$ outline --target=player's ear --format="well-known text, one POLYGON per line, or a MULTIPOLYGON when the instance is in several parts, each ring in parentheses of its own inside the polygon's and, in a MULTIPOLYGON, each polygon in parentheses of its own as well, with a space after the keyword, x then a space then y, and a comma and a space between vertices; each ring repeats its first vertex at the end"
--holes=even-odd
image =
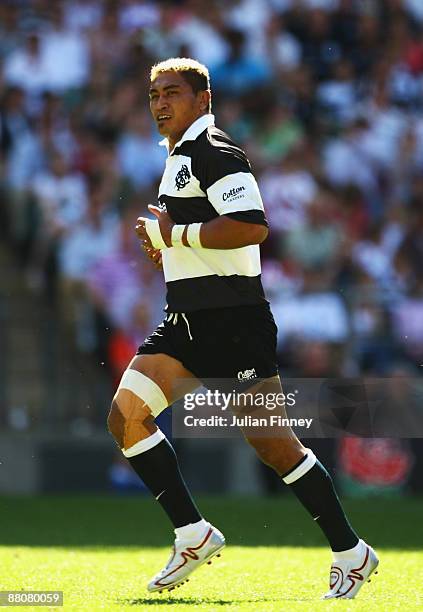
POLYGON ((198 92, 198 94, 200 98, 200 107, 201 111, 206 112, 208 112, 210 103, 211 95, 210 91, 208 90, 205 90, 198 92))

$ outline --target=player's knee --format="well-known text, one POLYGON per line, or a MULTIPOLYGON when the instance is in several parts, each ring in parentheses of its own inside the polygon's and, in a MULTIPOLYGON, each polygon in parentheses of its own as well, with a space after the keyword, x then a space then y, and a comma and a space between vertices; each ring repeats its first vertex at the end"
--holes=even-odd
POLYGON ((133 396, 125 390, 121 390, 114 398, 108 420, 108 424, 109 430, 122 450, 126 450, 135 444, 151 436, 157 429, 150 407, 143 401, 139 398, 133 396))
POLYGON ((127 370, 124 374, 112 403, 111 409, 107 420, 108 428, 121 449, 127 449, 142 440, 152 435, 157 429, 153 419, 169 405, 167 399, 157 384, 146 376, 136 370, 127 370))

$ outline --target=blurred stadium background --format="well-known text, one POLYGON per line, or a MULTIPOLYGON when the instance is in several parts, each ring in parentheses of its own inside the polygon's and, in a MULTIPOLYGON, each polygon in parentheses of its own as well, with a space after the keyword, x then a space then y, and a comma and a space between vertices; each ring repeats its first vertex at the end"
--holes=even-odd
MULTIPOLYGON (((118 379, 140 341, 163 318, 164 282, 139 250, 133 230, 135 220, 155 198, 165 156, 149 116, 147 90, 150 64, 170 56, 191 56, 207 64, 211 72, 213 108, 218 124, 246 149, 262 193, 272 232, 263 249, 263 278, 279 328, 279 354, 282 376, 323 378, 345 376, 391 377, 400 396, 404 378, 421 379, 423 370, 423 7, 421 0, 178 0, 165 2, 150 0, 3 0, 0 9, 0 494, 29 494, 81 491, 143 492, 105 431, 106 413, 118 379)), ((423 449, 420 439, 364 439, 348 436, 335 440, 313 440, 313 447, 335 474, 342 493, 356 496, 416 494, 423 491, 423 449)), ((257 462, 243 441, 176 440, 186 476, 194 490, 217 494, 256 494, 283 492, 280 483, 257 462)), ((170 433, 170 415, 164 415, 161 426, 170 433)))

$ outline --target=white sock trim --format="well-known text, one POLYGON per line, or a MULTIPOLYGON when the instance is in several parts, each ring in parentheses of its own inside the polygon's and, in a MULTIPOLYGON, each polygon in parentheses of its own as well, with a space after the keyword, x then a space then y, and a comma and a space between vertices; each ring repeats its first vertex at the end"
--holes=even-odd
POLYGON ((284 483, 288 485, 291 484, 306 474, 316 463, 317 459, 312 450, 307 448, 307 453, 306 457, 299 466, 289 473, 283 478, 284 483))
POLYGON ((353 548, 343 551, 333 551, 333 557, 334 561, 349 560, 355 560, 365 549, 366 545, 363 540, 359 539, 358 543, 353 548))
POLYGON ((128 458, 136 456, 149 450, 160 443, 166 437, 159 428, 155 433, 145 439, 141 440, 131 447, 127 449, 122 449, 123 455, 128 458))
POLYGON ((203 517, 200 521, 177 528, 174 530, 177 538, 186 540, 187 539, 194 539, 198 537, 201 537, 210 526, 210 525, 203 517))
POLYGON ((127 369, 123 375, 119 385, 118 390, 122 388, 129 390, 145 402, 146 405, 150 408, 151 412, 154 417, 158 416, 169 404, 167 399, 160 387, 152 380, 137 370, 127 369))

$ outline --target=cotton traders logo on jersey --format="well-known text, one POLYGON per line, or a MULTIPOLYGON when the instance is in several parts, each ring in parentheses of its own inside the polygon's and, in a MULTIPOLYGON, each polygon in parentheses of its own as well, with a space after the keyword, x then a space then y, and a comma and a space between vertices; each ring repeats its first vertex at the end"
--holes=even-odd
POLYGON ((238 381, 242 382, 257 378, 257 375, 254 367, 253 369, 248 369, 244 371, 239 371, 237 375, 238 381))
POLYGON ((239 192, 245 191, 245 187, 243 186, 239 186, 241 187, 236 187, 232 188, 229 192, 224 192, 222 196, 223 201, 226 201, 230 199, 232 200, 234 199, 238 199, 234 196, 242 197, 238 195, 241 193, 239 192))
POLYGON ((178 190, 178 191, 182 189, 189 183, 191 176, 189 171, 187 165, 183 164, 181 168, 176 175, 175 180, 175 185, 178 190))

